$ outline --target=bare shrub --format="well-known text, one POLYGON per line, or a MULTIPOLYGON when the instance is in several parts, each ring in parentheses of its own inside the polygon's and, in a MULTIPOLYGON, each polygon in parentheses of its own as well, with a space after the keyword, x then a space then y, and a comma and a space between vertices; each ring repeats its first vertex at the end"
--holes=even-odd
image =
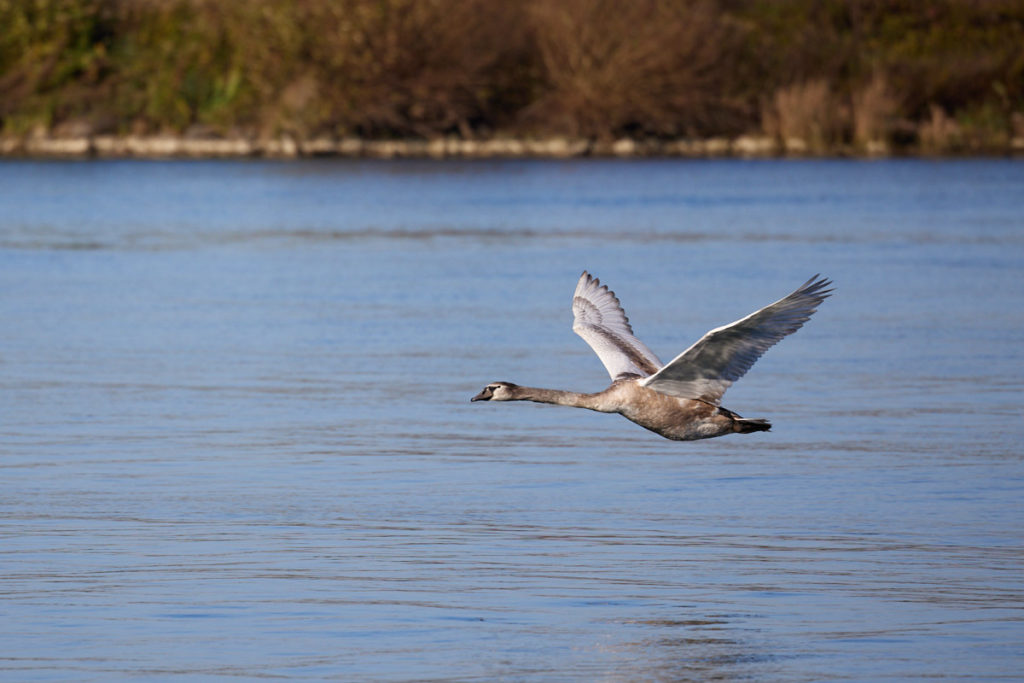
POLYGON ((823 151, 841 137, 840 117, 842 112, 826 80, 812 80, 787 86, 777 90, 763 113, 763 123, 766 133, 780 139, 786 148, 792 151, 823 151))
POLYGON ((516 90, 529 80, 522 67, 527 48, 522 21, 517 19, 517 5, 476 0, 351 0, 340 5, 322 5, 320 21, 325 36, 311 45, 311 61, 321 65, 322 80, 331 88, 331 108, 337 120, 354 132, 370 136, 410 134, 426 137, 455 132, 469 138, 483 121, 501 121, 503 107, 518 104, 516 90))
POLYGON ((962 143, 962 131, 956 120, 947 115, 941 106, 932 104, 930 108, 930 117, 918 124, 918 138, 922 151, 935 154, 952 152, 958 150, 962 143))
POLYGON ((1012 135, 1014 140, 1024 140, 1024 111, 1014 112, 1011 116, 1012 135))
POLYGON ((524 111, 521 119, 525 127, 545 128, 566 134, 606 138, 622 135, 689 135, 726 130, 740 121, 743 105, 729 94, 729 75, 725 57, 741 37, 741 30, 709 2, 698 1, 640 0, 621 2, 610 0, 536 0, 528 5, 530 25, 541 61, 542 90, 537 99, 524 111))
POLYGON ((876 73, 868 83, 854 93, 852 97, 852 109, 853 139, 855 144, 862 149, 871 149, 876 148, 883 151, 888 149, 894 123, 900 108, 897 98, 884 75, 876 73))

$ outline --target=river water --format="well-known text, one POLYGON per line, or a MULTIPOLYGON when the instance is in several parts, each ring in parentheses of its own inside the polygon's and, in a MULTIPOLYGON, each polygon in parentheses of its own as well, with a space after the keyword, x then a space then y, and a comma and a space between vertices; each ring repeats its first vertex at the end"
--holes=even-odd
POLYGON ((586 161, 0 162, 0 677, 7 680, 219 679, 537 681, 644 680, 1020 680, 1024 661, 1024 163, 1009 161, 586 161), (835 280, 836 292, 803 329, 770 351, 725 395, 725 407, 773 422, 773 431, 694 442, 669 442, 614 415, 531 404, 469 403, 490 380, 596 392, 609 380, 597 358, 571 330, 571 291, 585 268, 616 290, 639 337, 666 361, 710 329, 771 303, 819 271, 835 280))

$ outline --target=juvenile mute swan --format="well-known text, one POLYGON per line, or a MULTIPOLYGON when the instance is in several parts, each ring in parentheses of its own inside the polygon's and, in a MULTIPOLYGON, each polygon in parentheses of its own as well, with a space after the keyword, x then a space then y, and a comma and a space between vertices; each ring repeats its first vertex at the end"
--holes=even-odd
POLYGON ((729 325, 713 329, 665 366, 641 341, 636 338, 616 295, 585 270, 578 281, 572 304, 574 317, 573 330, 593 348, 613 380, 606 390, 592 394, 526 387, 506 382, 492 382, 470 401, 529 401, 585 408, 601 412, 617 413, 647 429, 671 440, 691 440, 769 430, 771 426, 766 419, 745 419, 719 405, 725 390, 743 375, 766 350, 802 326, 831 292, 831 282, 817 275, 784 298, 729 325))

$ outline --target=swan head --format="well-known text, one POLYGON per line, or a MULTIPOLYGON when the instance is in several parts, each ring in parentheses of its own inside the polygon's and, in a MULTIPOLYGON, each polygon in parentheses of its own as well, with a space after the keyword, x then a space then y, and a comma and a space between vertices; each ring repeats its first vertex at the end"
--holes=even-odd
POLYGON ((519 386, 508 382, 492 382, 481 390, 482 391, 472 398, 471 401, 507 401, 514 400, 514 392, 519 386))

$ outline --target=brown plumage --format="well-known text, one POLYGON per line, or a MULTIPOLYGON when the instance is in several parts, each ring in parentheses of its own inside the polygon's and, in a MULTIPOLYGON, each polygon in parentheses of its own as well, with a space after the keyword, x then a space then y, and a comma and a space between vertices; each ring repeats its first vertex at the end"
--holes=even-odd
POLYGON ((712 330, 665 366, 636 338, 615 294, 585 271, 579 280, 573 301, 574 330, 590 344, 612 377, 612 384, 603 391, 592 394, 526 387, 506 382, 494 382, 485 387, 472 401, 528 401, 584 408, 601 412, 616 413, 668 439, 689 440, 708 438, 734 433, 768 431, 771 425, 764 419, 745 419, 719 405, 722 394, 736 380, 770 347, 802 325, 830 293, 829 281, 816 276, 788 296, 732 324, 712 330))

